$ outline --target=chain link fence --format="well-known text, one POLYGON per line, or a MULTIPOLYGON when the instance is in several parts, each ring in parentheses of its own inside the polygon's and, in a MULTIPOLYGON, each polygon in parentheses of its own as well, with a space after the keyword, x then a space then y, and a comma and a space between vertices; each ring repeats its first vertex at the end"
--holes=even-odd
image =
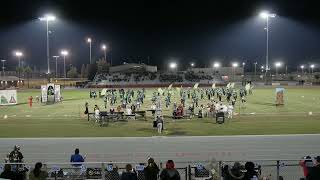
MULTIPOLYGON (((59 163, 43 163, 42 169, 48 173, 48 180, 55 180, 72 179, 77 180, 92 179, 115 180, 120 180, 122 173, 126 171, 126 165, 130 163, 137 175, 138 180, 145 180, 144 169, 147 165, 144 163, 130 162, 86 162, 81 164, 59 163)), ((182 180, 224 180, 229 172, 233 170, 236 165, 239 169, 239 172, 244 175, 247 173, 246 168, 246 162, 244 161, 220 161, 210 160, 212 161, 186 162, 175 162, 175 167, 179 173, 182 180)), ((299 160, 253 160, 254 170, 259 175, 259 179, 268 180, 280 180, 280 176, 285 180, 300 180, 303 176, 303 171, 299 164, 299 160)), ((11 170, 19 174, 27 180, 30 172, 33 170, 35 164, 32 163, 14 164, 9 163, 11 170)), ((158 165, 161 171, 166 168, 166 163, 161 161, 158 165)), ((4 171, 5 163, 0 164, 0 173, 4 171)))

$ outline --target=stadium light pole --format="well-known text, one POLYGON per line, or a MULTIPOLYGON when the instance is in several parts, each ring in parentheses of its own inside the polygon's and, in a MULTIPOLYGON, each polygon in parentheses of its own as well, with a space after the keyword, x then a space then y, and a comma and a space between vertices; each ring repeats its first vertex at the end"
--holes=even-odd
POLYGON ((245 62, 242 63, 243 69, 243 77, 245 74, 245 62))
POLYGON ((58 69, 57 71, 58 67, 57 69, 57 63, 59 56, 53 56, 54 59, 55 57, 55 61, 56 63, 55 64, 56 68, 55 66, 55 71, 56 75, 55 75, 57 79, 58 75, 58 69))
POLYGON ((21 67, 21 58, 23 55, 24 54, 20 51, 16 51, 15 54, 15 56, 18 58, 19 64, 18 68, 19 67, 18 71, 19 81, 20 83, 20 79, 21 67))
POLYGON ((238 63, 232 63, 233 71, 233 81, 235 81, 235 68, 238 67, 238 63))
POLYGON ((313 64, 310 65, 311 71, 311 75, 313 75, 313 72, 315 65, 313 64))
POLYGON ((268 11, 263 11, 260 13, 260 17, 266 20, 266 29, 265 27, 266 33, 266 68, 265 66, 266 72, 265 70, 266 74, 270 69, 269 64, 269 18, 275 18, 276 16, 276 14, 269 13, 268 11))
POLYGON ((215 76, 216 74, 216 70, 220 67, 220 63, 216 62, 213 64, 214 74, 215 76))
POLYGON ((19 66, 18 66, 20 69, 21 65, 21 58, 23 55, 24 54, 20 51, 16 51, 15 54, 15 56, 18 58, 19 66))
POLYGON ((190 64, 191 67, 194 67, 195 65, 194 61, 193 63, 192 61, 190 64))
POLYGON ((89 43, 89 61, 91 65, 92 59, 92 39, 91 38, 87 38, 87 43, 89 43))
POLYGON ((5 70, 4 64, 6 60, 2 59, 1 61, 2 63, 2 67, 3 76, 4 78, 5 74, 4 68, 5 70))
POLYGON ((104 58, 106 61, 106 52, 107 48, 105 44, 104 43, 101 47, 104 52, 104 58))
POLYGON ((66 50, 62 50, 61 53, 62 57, 63 55, 64 61, 64 78, 66 78, 66 65, 65 64, 66 56, 70 53, 66 50))
POLYGON ((257 62, 255 62, 254 65, 254 75, 256 78, 256 70, 257 62))
POLYGON ((300 67, 301 69, 301 71, 302 75, 301 73, 302 77, 304 73, 304 67, 306 66, 302 65, 300 67))
POLYGON ((55 16, 48 14, 43 17, 38 18, 41 20, 39 21, 46 21, 46 30, 47 46, 47 64, 48 68, 47 73, 50 74, 50 64, 49 60, 50 62, 49 46, 49 23, 50 21, 54 21, 56 18, 55 16))
POLYGON ((276 62, 275 65, 276 72, 276 76, 278 76, 278 68, 282 66, 282 63, 280 62, 276 62))

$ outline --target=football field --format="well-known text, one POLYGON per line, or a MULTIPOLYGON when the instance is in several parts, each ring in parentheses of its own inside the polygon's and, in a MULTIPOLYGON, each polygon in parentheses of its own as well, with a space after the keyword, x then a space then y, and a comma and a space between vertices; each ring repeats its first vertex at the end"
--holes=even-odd
MULTIPOLYGON (((215 120, 211 118, 205 118, 199 119, 196 117, 190 120, 186 119, 174 120, 170 118, 165 118, 165 132, 161 135, 170 136, 180 136, 235 135, 294 134, 311 134, 320 132, 320 88, 316 87, 285 87, 285 106, 275 106, 275 88, 260 88, 254 89, 253 94, 247 97, 247 102, 243 105, 239 102, 236 103, 235 110, 236 114, 233 119, 227 120, 225 124, 215 124, 215 120)), ((153 119, 150 112, 147 113, 147 121, 137 119, 126 122, 120 122, 110 123, 108 127, 101 127, 97 124, 87 121, 87 116, 83 115, 85 102, 89 102, 89 111, 93 113, 93 108, 96 103, 99 106, 101 111, 105 111, 103 98, 89 99, 89 89, 71 89, 67 90, 62 90, 63 101, 59 103, 48 105, 40 103, 34 102, 31 109, 28 104, 28 97, 31 96, 35 97, 40 95, 40 90, 18 90, 18 105, 12 106, 0 106, 0 137, 111 137, 154 136, 158 135, 155 129, 151 128, 153 119)), ((150 109, 152 93, 158 90, 157 89, 146 89, 146 98, 141 110, 145 110, 150 109)), ((163 114, 169 116, 172 114, 172 105, 168 108, 165 107, 164 97, 162 97, 162 101, 163 114)), ((178 92, 174 92, 172 102, 180 102, 178 92)), ((205 105, 209 102, 205 96, 205 100, 199 100, 199 104, 205 105)), ((187 99, 187 104, 191 104, 191 99, 187 99)), ((106 108, 110 109, 110 105, 106 108)), ((198 112, 196 107, 195 112, 198 112)))

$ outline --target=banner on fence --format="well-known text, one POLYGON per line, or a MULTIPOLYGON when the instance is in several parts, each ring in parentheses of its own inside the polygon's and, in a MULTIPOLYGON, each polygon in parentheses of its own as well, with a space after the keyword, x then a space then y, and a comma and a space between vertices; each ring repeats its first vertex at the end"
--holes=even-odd
POLYGON ((0 105, 13 105, 17 104, 17 91, 15 90, 0 90, 0 105))

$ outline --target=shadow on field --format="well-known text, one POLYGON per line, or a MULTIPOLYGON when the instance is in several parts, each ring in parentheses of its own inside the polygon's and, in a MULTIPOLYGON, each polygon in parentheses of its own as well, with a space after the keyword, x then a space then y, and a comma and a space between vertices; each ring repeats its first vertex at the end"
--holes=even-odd
POLYGON ((175 128, 173 129, 169 129, 168 128, 169 132, 167 135, 174 136, 182 136, 187 135, 186 131, 184 131, 180 128, 175 128))
POLYGON ((25 103, 20 103, 16 104, 16 106, 23 105, 25 105, 29 103, 27 102, 23 102, 25 103))
POLYGON ((252 102, 252 104, 261 105, 271 106, 275 106, 275 104, 274 103, 266 102, 252 102))

